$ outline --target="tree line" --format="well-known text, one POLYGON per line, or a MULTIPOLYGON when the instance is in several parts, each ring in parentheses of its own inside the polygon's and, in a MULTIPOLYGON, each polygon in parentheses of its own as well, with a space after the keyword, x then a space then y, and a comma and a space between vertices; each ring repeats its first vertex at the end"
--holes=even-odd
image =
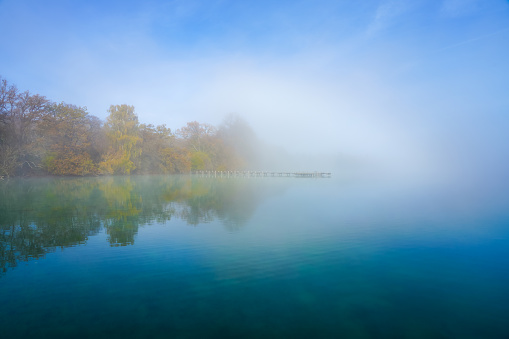
POLYGON ((169 174, 188 173, 194 170, 233 170, 240 169, 247 165, 247 160, 253 148, 245 143, 246 138, 253 140, 254 133, 242 119, 236 116, 230 116, 218 127, 194 121, 174 131, 164 125, 140 124, 134 107, 126 104, 109 106, 106 122, 88 113, 87 108, 65 103, 55 103, 43 96, 26 91, 22 92, 15 86, 0 77, 0 177, 15 176, 43 175, 78 176, 114 174, 124 175, 135 174, 169 174))

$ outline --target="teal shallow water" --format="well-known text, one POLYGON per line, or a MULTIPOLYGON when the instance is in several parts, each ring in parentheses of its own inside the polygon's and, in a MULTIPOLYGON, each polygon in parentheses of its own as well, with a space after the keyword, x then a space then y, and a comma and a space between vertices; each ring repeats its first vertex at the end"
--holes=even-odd
POLYGON ((52 338, 63 337, 124 338, 228 338, 251 337, 326 338, 509 338, 509 214, 502 196, 488 200, 481 193, 471 196, 442 191, 395 188, 379 182, 358 182, 344 179, 248 178, 214 179, 210 177, 151 177, 13 180, 0 186, 1 261, 3 272, 0 276, 0 331, 2 338, 52 338))

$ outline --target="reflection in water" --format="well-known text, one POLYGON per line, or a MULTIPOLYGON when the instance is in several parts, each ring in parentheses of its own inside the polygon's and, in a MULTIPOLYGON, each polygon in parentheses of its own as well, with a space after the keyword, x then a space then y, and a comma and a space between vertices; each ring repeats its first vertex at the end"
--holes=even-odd
POLYGON ((250 338, 502 338, 508 338, 509 286, 509 218, 503 193, 490 200, 476 192, 472 197, 446 187, 440 189, 397 187, 392 183, 377 179, 357 181, 338 176, 332 179, 248 178, 222 179, 191 177, 135 177, 130 178, 34 179, 5 182, 0 184, 0 239, 2 268, 10 271, 0 278, 0 331, 2 338, 63 338, 79 336, 94 338, 250 338), (43 257, 54 249, 87 242, 85 246, 68 248, 26 265, 22 261, 43 257))
POLYGON ((133 245, 139 226, 154 223, 162 224, 176 218, 184 220, 192 226, 217 220, 221 221, 229 231, 234 231, 247 222, 262 200, 281 191, 284 187, 260 185, 261 180, 251 179, 227 179, 221 180, 188 176, 142 176, 138 177, 115 177, 64 179, 60 178, 15 180, 0 183, 0 263, 3 273, 10 267, 15 267, 17 262, 40 258, 60 247, 67 247, 85 243, 89 237, 98 233, 104 228, 111 246, 133 245))

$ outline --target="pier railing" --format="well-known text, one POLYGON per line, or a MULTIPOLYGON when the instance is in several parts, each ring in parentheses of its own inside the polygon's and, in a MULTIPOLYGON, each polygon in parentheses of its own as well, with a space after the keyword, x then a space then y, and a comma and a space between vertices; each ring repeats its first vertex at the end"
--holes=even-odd
POLYGON ((289 172, 267 171, 193 171, 192 174, 197 175, 204 177, 217 177, 221 178, 236 177, 300 177, 329 178, 332 174, 329 172, 289 172))

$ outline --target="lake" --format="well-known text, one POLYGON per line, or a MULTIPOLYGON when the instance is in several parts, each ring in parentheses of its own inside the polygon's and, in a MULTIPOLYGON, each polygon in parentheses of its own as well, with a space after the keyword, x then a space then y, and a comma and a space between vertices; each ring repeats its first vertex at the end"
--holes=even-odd
POLYGON ((80 178, 40 178, 4 180, 0 185, 0 338, 7 338, 434 338, 509 338, 509 211, 506 193, 492 194, 490 190, 466 189, 395 184, 381 177, 363 178, 336 175, 331 178, 212 178, 195 176, 147 176, 80 178))

